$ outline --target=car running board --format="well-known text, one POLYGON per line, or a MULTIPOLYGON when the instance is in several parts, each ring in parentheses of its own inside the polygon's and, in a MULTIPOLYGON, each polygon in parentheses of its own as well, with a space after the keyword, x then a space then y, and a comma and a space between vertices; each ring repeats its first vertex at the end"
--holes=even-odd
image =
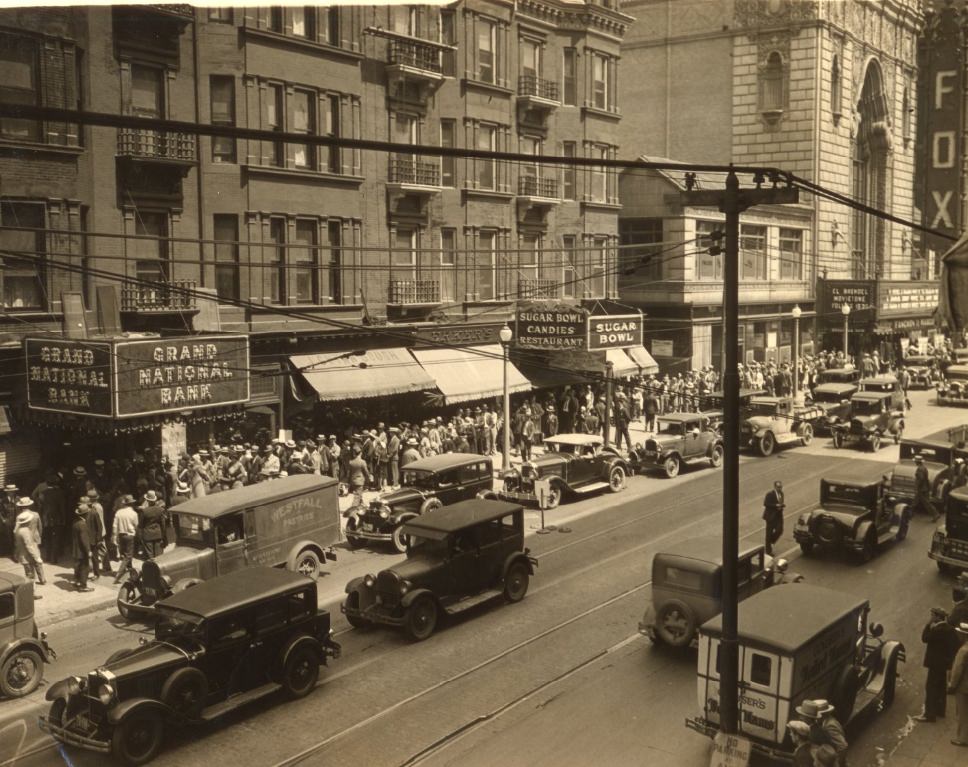
POLYGON ((259 699, 281 689, 281 685, 271 682, 246 692, 233 695, 226 700, 210 706, 203 710, 200 717, 201 721, 210 721, 224 714, 241 706, 259 699))
POLYGON ((900 527, 899 525, 892 525, 888 530, 880 534, 877 539, 878 545, 886 543, 890 541, 896 540, 898 531, 899 531, 900 527))
POLYGON ((571 489, 577 494, 582 494, 603 489, 609 487, 609 483, 605 482, 597 482, 571 489))
POLYGON ((461 612, 493 599, 504 592, 499 589, 490 589, 475 595, 466 597, 452 604, 448 605, 444 608, 447 613, 453 615, 461 612))

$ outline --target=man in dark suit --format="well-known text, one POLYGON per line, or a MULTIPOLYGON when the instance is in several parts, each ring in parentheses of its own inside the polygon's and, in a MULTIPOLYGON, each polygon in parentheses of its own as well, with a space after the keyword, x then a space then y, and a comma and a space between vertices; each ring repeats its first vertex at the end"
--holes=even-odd
POLYGON ((785 506, 782 481, 775 481, 773 489, 765 495, 763 505, 764 505, 763 518, 765 522, 765 533, 766 553, 772 555, 773 551, 773 546, 783 534, 783 514, 785 506))
POLYGON ((925 688, 924 711, 914 719, 924 722, 934 722, 936 717, 945 717, 947 674, 951 668, 959 643, 954 627, 948 623, 946 610, 939 607, 932 607, 929 621, 925 626, 922 633, 922 641, 925 645, 925 652, 923 664, 927 670, 925 688))

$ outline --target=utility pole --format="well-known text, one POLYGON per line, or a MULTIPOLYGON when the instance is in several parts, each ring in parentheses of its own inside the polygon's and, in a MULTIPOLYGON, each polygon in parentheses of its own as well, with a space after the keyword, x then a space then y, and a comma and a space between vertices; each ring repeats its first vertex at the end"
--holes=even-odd
POLYGON ((740 434, 739 411, 738 333, 739 311, 739 214, 753 205, 798 203, 798 191, 788 179, 785 187, 779 187, 780 176, 772 175, 770 188, 762 188, 766 176, 762 173, 754 175, 755 189, 741 189, 736 173, 731 168, 726 179, 725 190, 694 190, 695 174, 686 173, 686 191, 682 193, 683 205, 693 207, 716 207, 725 214, 725 237, 723 275, 723 305, 724 309, 725 353, 723 365, 725 457, 723 471, 723 509, 722 634, 719 651, 720 669, 720 730, 731 736, 738 732, 738 705, 739 681, 737 633, 738 629, 738 586, 737 569, 739 533, 739 442, 740 434))

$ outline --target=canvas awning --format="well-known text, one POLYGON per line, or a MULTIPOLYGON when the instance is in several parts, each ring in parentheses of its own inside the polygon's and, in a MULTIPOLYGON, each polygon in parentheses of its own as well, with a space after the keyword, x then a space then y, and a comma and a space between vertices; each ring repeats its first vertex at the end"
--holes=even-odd
MULTIPOLYGON (((450 404, 499 396, 503 393, 503 350, 499 343, 458 349, 444 348, 412 349, 413 355, 443 394, 446 404, 450 404)), ((531 385, 514 365, 508 362, 508 386, 511 393, 531 390, 531 385)))
POLYGON ((621 349, 609 349, 605 351, 606 357, 606 361, 612 363, 612 373, 614 377, 623 378, 633 376, 639 374, 639 366, 621 349))
POLYGON ((405 347, 367 350, 361 354, 320 354, 291 356, 290 361, 317 393, 319 401, 335 401, 349 399, 369 398, 425 390, 434 388, 434 381, 414 359, 405 347))
POLYGON ((628 355, 635 363, 643 374, 654 374, 658 373, 659 369, 658 365, 652 356, 644 346, 638 345, 625 350, 628 355))

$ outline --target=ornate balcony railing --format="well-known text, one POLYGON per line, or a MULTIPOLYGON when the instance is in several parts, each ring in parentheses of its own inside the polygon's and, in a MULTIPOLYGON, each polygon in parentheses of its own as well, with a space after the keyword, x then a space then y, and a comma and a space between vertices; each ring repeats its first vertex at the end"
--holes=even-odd
POLYGON ((559 86, 557 82, 539 77, 535 75, 521 75, 518 79, 518 95, 525 96, 532 96, 541 98, 552 101, 560 101, 559 94, 559 86))
POLYGON ((394 39, 389 41, 388 52, 388 60, 390 64, 402 65, 438 74, 442 73, 440 49, 432 45, 424 45, 417 41, 394 39))
POLYGON ((436 280, 412 279, 405 280, 389 280, 388 303, 393 304, 432 304, 441 302, 440 282, 436 280))
POLYGON ((558 283, 552 278, 520 278, 518 284, 518 299, 557 299, 559 290, 558 283))
POLYGON ((518 180, 518 195, 523 196, 553 198, 558 198, 558 181, 554 178, 542 178, 534 176, 521 176, 518 180))
POLYGON ((440 186, 440 168, 439 163, 420 160, 408 155, 391 155, 389 167, 389 182, 434 187, 440 186))
POLYGON ((195 281, 187 280, 173 280, 167 283, 160 283, 156 285, 124 284, 121 289, 121 312, 157 312, 188 311, 196 309, 196 300, 194 295, 184 291, 191 291, 195 289, 196 285, 195 281))
POLYGON ((180 132, 130 128, 119 128, 118 133, 118 156, 132 157, 183 163, 196 161, 196 140, 193 134, 180 132))

